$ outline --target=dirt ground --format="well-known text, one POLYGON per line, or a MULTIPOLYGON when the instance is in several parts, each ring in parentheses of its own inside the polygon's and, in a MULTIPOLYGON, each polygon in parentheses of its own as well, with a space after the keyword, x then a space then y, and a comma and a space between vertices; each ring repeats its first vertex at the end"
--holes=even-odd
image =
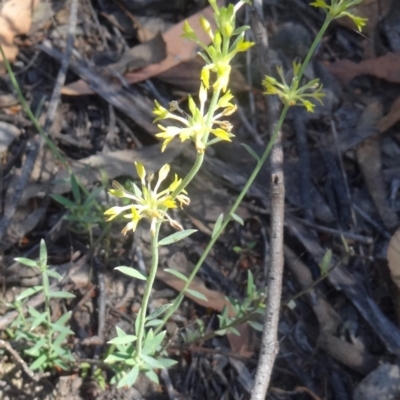
MULTIPOLYGON (((192 287, 208 298, 208 303, 189 295, 167 324, 167 353, 178 363, 169 370, 158 371, 159 385, 141 376, 131 389, 118 389, 109 383, 114 372, 103 362, 117 326, 131 332, 144 292, 143 282, 126 277, 113 269, 119 265, 130 265, 145 273, 150 258, 148 225, 142 223, 134 234, 121 235, 122 222, 105 223, 102 212, 119 201, 107 195, 113 179, 122 183, 138 178, 133 162, 141 161, 150 172, 169 162, 174 172, 184 176, 195 160, 194 148, 175 139, 162 154, 152 113, 155 99, 162 105, 175 99, 185 109, 187 96, 198 94, 202 64, 195 45, 182 45, 182 21, 194 21, 211 10, 206 0, 73 0, 2 0, 0 12, 0 40, 25 100, 46 136, 41 135, 20 100, 4 64, 0 62, 0 261, 0 399, 193 399, 250 399, 262 334, 256 329, 264 320, 259 313, 237 327, 240 335, 213 335, 207 340, 189 341, 191 332, 218 330, 218 316, 227 304, 227 297, 243 302, 250 270, 261 293, 269 276, 269 165, 264 166, 237 213, 245 224, 231 223, 205 261, 192 287), (75 299, 53 299, 51 305, 54 319, 71 310, 70 327, 74 333, 66 344, 75 360, 67 371, 55 370, 29 376, 24 368, 32 362, 13 335, 16 296, 23 290, 40 284, 39 272, 13 260, 17 257, 38 258, 40 239, 46 242, 49 266, 64 277, 58 287, 75 295, 75 299), (78 192, 71 188, 70 170, 79 182, 78 192), (23 358, 19 361, 4 343, 23 358), (84 203, 94 190, 93 201, 84 203), (77 5, 77 13, 71 12, 71 4, 77 5)), ((273 400, 359 400, 400 398, 400 219, 400 2, 393 0, 364 0, 353 12, 369 19, 362 34, 346 18, 331 25, 306 72, 306 79, 320 78, 326 96, 313 114, 293 106, 283 127, 284 166, 286 194, 285 229, 285 270, 279 330, 280 347, 267 398, 273 400), (331 264, 323 264, 329 250, 331 264)), ((188 188, 192 204, 173 215, 186 229, 193 228, 199 231, 185 240, 161 249, 159 270, 149 306, 150 311, 174 300, 183 282, 163 269, 172 268, 188 276, 208 243, 217 216, 228 211, 256 164, 242 143, 260 155, 266 145, 268 118, 255 48, 235 59, 230 85, 239 111, 231 117, 235 141, 215 145, 207 154, 203 168, 188 188)), ((293 60, 303 60, 325 16, 305 0, 264 0, 265 23, 269 31, 272 62, 289 72, 293 60)), ((251 11, 243 9, 237 23, 250 25, 251 11)), ((43 297, 30 298, 30 306, 43 311, 43 297)), ((167 224, 162 229, 163 237, 173 232, 167 224)))

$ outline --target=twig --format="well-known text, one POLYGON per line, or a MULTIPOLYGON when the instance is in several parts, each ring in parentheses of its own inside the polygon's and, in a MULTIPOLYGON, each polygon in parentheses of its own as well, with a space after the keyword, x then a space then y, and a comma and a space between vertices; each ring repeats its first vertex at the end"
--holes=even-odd
MULTIPOLYGON (((268 278, 266 316, 258 365, 251 397, 252 400, 261 400, 265 399, 274 363, 279 347, 277 336, 280 308, 284 259, 283 254, 284 205, 284 196, 283 153, 281 141, 281 132, 279 132, 271 153, 271 214, 270 265, 268 278)), ((268 36, 259 14, 253 10, 251 21, 251 25, 254 35, 262 76, 271 75, 270 68, 268 36)), ((278 100, 275 96, 267 99, 267 104, 269 120, 268 132, 271 136, 278 122, 279 108, 278 100)))
POLYGON ((290 216, 290 217, 304 225, 309 227, 317 231, 328 233, 339 236, 342 236, 346 238, 366 244, 372 244, 374 240, 372 237, 362 235, 351 232, 343 231, 323 226, 314 223, 303 219, 298 218, 294 216, 290 216))
POLYGON ((29 367, 26 363, 20 356, 17 351, 13 349, 9 342, 0 339, 0 348, 2 348, 8 351, 8 352, 15 360, 21 367, 26 374, 34 381, 37 382, 41 380, 44 377, 49 375, 48 373, 44 374, 35 374, 29 367))

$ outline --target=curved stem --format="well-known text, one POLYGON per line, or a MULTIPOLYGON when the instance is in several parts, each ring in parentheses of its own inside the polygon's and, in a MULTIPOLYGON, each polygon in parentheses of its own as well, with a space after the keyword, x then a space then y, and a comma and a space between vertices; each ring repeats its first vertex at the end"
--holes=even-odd
POLYGON ((139 312, 138 319, 139 319, 138 323, 136 348, 137 350, 137 357, 140 359, 144 334, 145 323, 146 319, 146 314, 148 303, 150 298, 151 292, 156 275, 158 264, 158 238, 161 225, 161 222, 158 222, 156 226, 154 235, 151 240, 151 265, 148 279, 147 279, 145 291, 143 297, 142 304, 139 312))
MULTIPOLYGON (((196 159, 194 165, 178 187, 174 191, 171 195, 174 198, 182 192, 189 184, 200 169, 204 160, 205 155, 203 151, 203 153, 197 153, 196 159)), ((210 130, 212 127, 212 119, 214 115, 219 98, 220 94, 220 90, 216 90, 213 94, 208 110, 206 124, 209 129, 207 134, 204 135, 203 142, 206 146, 208 139, 210 130)))
POLYGON ((183 298, 186 291, 189 287, 192 281, 211 250, 221 234, 231 219, 232 215, 233 215, 251 186, 266 160, 270 152, 285 118, 289 108, 289 106, 285 105, 282 111, 279 119, 272 136, 262 156, 256 165, 250 177, 231 208, 220 227, 208 244, 189 277, 180 293, 166 313, 163 319, 163 323, 157 327, 156 332, 159 332, 164 325, 179 306, 183 298))
POLYGON ((329 25, 332 21, 332 18, 327 15, 325 20, 322 26, 314 40, 302 64, 298 74, 295 78, 298 83, 301 79, 318 45, 321 41, 323 36, 329 25))

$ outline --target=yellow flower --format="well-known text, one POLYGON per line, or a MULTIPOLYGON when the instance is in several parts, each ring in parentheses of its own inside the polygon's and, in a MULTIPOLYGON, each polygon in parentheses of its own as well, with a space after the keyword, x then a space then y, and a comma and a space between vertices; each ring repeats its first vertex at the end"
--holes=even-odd
POLYGON ((365 26, 367 19, 356 16, 348 10, 360 3, 364 0, 331 0, 331 4, 329 6, 325 0, 316 0, 309 4, 315 7, 324 9, 324 10, 331 19, 338 19, 342 17, 346 16, 353 20, 358 30, 361 31, 363 26, 365 26))
MULTIPOLYGON (((167 118, 173 119, 178 121, 183 125, 182 127, 157 125, 160 131, 156 136, 163 139, 162 151, 164 151, 167 145, 171 142, 174 137, 178 136, 182 142, 189 139, 195 143, 196 148, 199 153, 203 152, 209 143, 204 143, 204 137, 210 132, 216 136, 220 140, 230 141, 234 135, 230 133, 230 130, 224 128, 222 121, 219 121, 220 118, 231 114, 236 110, 236 106, 230 102, 233 97, 230 91, 227 91, 219 100, 217 104, 217 109, 223 108, 222 112, 212 117, 212 126, 208 128, 207 124, 208 114, 204 112, 205 104, 207 97, 206 88, 202 83, 199 96, 200 104, 200 108, 197 107, 192 97, 189 95, 188 100, 188 104, 190 115, 185 114, 185 118, 167 111, 167 118), (221 126, 218 128, 213 128, 214 123, 221 126)), ((157 115, 164 115, 166 109, 161 106, 156 101, 156 107, 153 113, 157 115)), ((180 109, 179 111, 183 113, 180 109)))
POLYGON ((151 224, 150 230, 151 234, 154 234, 157 221, 158 222, 168 221, 175 229, 182 230, 182 226, 167 214, 167 210, 173 208, 177 208, 176 199, 180 205, 189 205, 190 201, 185 190, 173 198, 172 193, 177 189, 181 181, 176 174, 174 180, 168 188, 159 192, 161 183, 166 179, 170 171, 170 167, 167 163, 159 170, 157 182, 152 189, 151 183, 153 174, 147 176, 144 166, 140 163, 135 163, 136 169, 141 182, 141 190, 136 184, 132 183, 132 191, 126 190, 122 185, 113 180, 113 188, 108 192, 117 197, 133 200, 132 204, 125 206, 115 206, 105 211, 106 220, 110 221, 120 215, 129 220, 129 221, 122 231, 124 235, 130 231, 135 231, 139 221, 144 218, 149 220, 151 224))

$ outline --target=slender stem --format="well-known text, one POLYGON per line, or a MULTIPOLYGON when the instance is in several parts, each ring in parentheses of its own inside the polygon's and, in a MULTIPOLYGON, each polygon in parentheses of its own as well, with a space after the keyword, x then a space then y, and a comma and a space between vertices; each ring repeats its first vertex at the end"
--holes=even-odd
POLYGON ((44 269, 42 272, 42 282, 44 298, 44 311, 46 314, 47 331, 47 335, 48 355, 50 355, 53 349, 52 346, 52 336, 51 319, 51 315, 50 302, 48 290, 47 285, 45 285, 44 281, 49 279, 48 278, 46 274, 44 269))
POLYGON ((23 109, 40 135, 43 137, 46 143, 56 157, 67 170, 69 170, 69 167, 66 161, 57 147, 51 140, 43 129, 40 125, 38 120, 31 110, 29 105, 23 95, 20 87, 16 79, 9 62, 5 55, 4 50, 0 44, 0 53, 2 57, 11 82, 16 92, 23 109))
MULTIPOLYGON (((196 158, 194 165, 178 187, 174 191, 171 195, 174 198, 182 192, 189 184, 200 169, 204 160, 205 154, 198 152, 196 158)), ((206 146, 208 140, 209 134, 212 127, 212 119, 215 113, 216 108, 219 98, 220 94, 220 90, 216 90, 213 94, 208 110, 207 115, 206 125, 209 131, 204 135, 203 142, 206 146)))
POLYGON ((156 275, 158 264, 158 240, 161 224, 161 222, 157 222, 154 235, 151 240, 151 265, 148 279, 147 279, 145 291, 143 297, 142 304, 139 313, 138 318, 139 320, 138 325, 136 349, 137 349, 137 358, 140 359, 144 334, 144 330, 146 318, 146 314, 148 303, 150 298, 151 292, 156 275))
POLYGON ((157 327, 156 332, 160 331, 164 325, 179 306, 183 298, 186 291, 189 287, 192 281, 211 250, 221 234, 231 219, 232 216, 238 207, 267 159, 288 111, 289 106, 285 105, 282 111, 279 119, 272 136, 262 156, 256 165, 250 177, 231 208, 220 227, 208 244, 189 277, 182 290, 166 313, 163 319, 163 323, 157 327))
POLYGON ((323 36, 329 25, 332 21, 332 18, 327 15, 325 20, 322 26, 314 40, 302 64, 298 74, 296 77, 296 81, 300 81, 318 45, 321 41, 323 36))

